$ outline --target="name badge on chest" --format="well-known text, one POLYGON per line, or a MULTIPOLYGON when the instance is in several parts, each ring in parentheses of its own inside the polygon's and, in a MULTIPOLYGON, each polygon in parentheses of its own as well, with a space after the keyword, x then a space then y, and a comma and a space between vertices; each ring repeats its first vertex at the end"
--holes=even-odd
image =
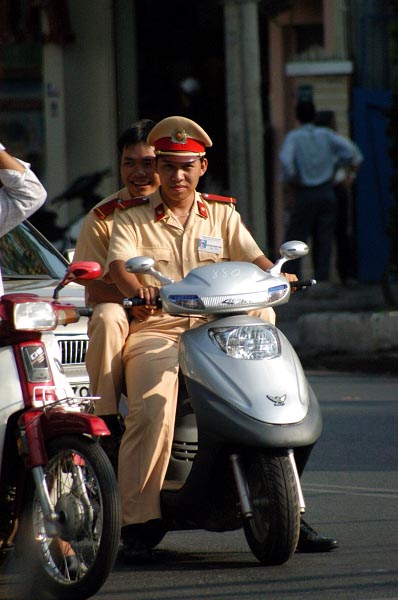
POLYGON ((200 236, 198 243, 198 250, 215 254, 221 254, 223 247, 223 242, 222 238, 218 238, 206 236, 200 236))

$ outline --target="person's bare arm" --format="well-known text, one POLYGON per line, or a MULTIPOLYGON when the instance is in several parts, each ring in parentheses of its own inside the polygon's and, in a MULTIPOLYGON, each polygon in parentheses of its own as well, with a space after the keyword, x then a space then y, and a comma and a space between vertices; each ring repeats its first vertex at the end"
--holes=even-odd
POLYGON ((273 263, 264 255, 263 255, 259 257, 254 261, 254 264, 263 270, 266 271, 272 267, 273 263))
POLYGON ((0 151, 0 169, 7 169, 16 171, 21 173, 25 173, 26 167, 22 163, 12 156, 5 150, 0 151))
POLYGON ((109 264, 109 274, 111 278, 120 290, 124 293, 126 297, 139 297, 146 300, 146 305, 155 305, 159 294, 159 288, 152 286, 143 286, 135 275, 126 271, 123 260, 116 260, 109 264))
POLYGON ((123 300, 126 296, 121 292, 115 284, 110 283, 106 283, 101 280, 94 280, 92 281, 85 281, 84 284, 85 288, 87 289, 90 302, 94 304, 106 302, 112 302, 121 304, 123 300))
MULTIPOLYGON (((262 255, 253 262, 257 265, 257 266, 265 271, 266 271, 273 266, 273 264, 266 256, 262 255)), ((297 281, 297 277, 295 274, 285 273, 281 273, 289 282, 296 281, 297 281)))

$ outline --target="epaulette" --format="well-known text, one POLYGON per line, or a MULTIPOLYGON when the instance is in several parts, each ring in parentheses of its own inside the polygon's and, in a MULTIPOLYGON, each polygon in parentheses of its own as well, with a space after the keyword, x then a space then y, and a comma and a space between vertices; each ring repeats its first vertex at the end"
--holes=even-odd
POLYGON ((112 199, 98 207, 94 208, 93 211, 100 220, 101 220, 105 219, 108 215, 112 214, 117 207, 118 206, 119 198, 118 199, 117 197, 112 199))
POLYGON ((136 197, 138 198, 134 198, 125 200, 119 200, 118 207, 119 210, 124 210, 133 207, 139 206, 145 204, 149 203, 149 198, 147 197, 136 197))
POLYGON ((219 202, 232 204, 236 204, 237 200, 233 197, 229 197, 218 195, 203 193, 201 193, 201 196, 206 200, 219 202))
POLYGON ((149 201, 148 197, 139 197, 131 199, 123 200, 117 197, 112 199, 98 207, 95 208, 94 211, 97 216, 100 220, 104 220, 107 216, 113 213, 116 209, 123 210, 132 207, 141 205, 146 203, 149 201))

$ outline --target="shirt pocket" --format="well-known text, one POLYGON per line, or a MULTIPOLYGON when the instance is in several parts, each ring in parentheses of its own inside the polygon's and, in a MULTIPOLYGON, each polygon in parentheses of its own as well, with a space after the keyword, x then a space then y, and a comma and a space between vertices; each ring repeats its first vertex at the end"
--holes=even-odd
POLYGON ((198 257, 200 264, 206 264, 221 262, 230 260, 230 256, 228 248, 223 247, 220 253, 211 252, 205 251, 198 249, 198 257))
POLYGON ((169 264, 173 259, 173 253, 170 248, 162 247, 161 248, 157 247, 141 247, 138 249, 137 247, 138 255, 147 256, 155 260, 155 268, 158 267, 158 268, 162 265, 169 264))

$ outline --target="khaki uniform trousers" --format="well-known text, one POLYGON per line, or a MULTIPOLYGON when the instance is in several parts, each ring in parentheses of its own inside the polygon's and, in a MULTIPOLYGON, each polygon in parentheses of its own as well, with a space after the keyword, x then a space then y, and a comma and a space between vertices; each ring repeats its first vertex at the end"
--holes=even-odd
POLYGON ((120 304, 114 303, 102 303, 95 306, 88 325, 89 346, 86 355, 86 366, 90 381, 91 394, 100 397, 96 402, 95 413, 99 415, 117 414, 119 410, 119 402, 123 386, 123 360, 122 355, 124 346, 129 333, 129 324, 126 312, 120 304))
MULTIPOLYGON (((123 356, 128 399, 128 415, 125 420, 126 431, 123 435, 119 453, 118 471, 122 510, 122 526, 144 522, 161 517, 160 502, 160 493, 168 466, 172 446, 178 389, 178 344, 182 333, 205 322, 203 318, 181 318, 165 315, 152 317, 143 323, 133 322, 130 327, 130 334, 126 343, 123 356)), ((275 318, 273 309, 266 309, 262 311, 253 311, 266 320, 274 322, 275 318)))

